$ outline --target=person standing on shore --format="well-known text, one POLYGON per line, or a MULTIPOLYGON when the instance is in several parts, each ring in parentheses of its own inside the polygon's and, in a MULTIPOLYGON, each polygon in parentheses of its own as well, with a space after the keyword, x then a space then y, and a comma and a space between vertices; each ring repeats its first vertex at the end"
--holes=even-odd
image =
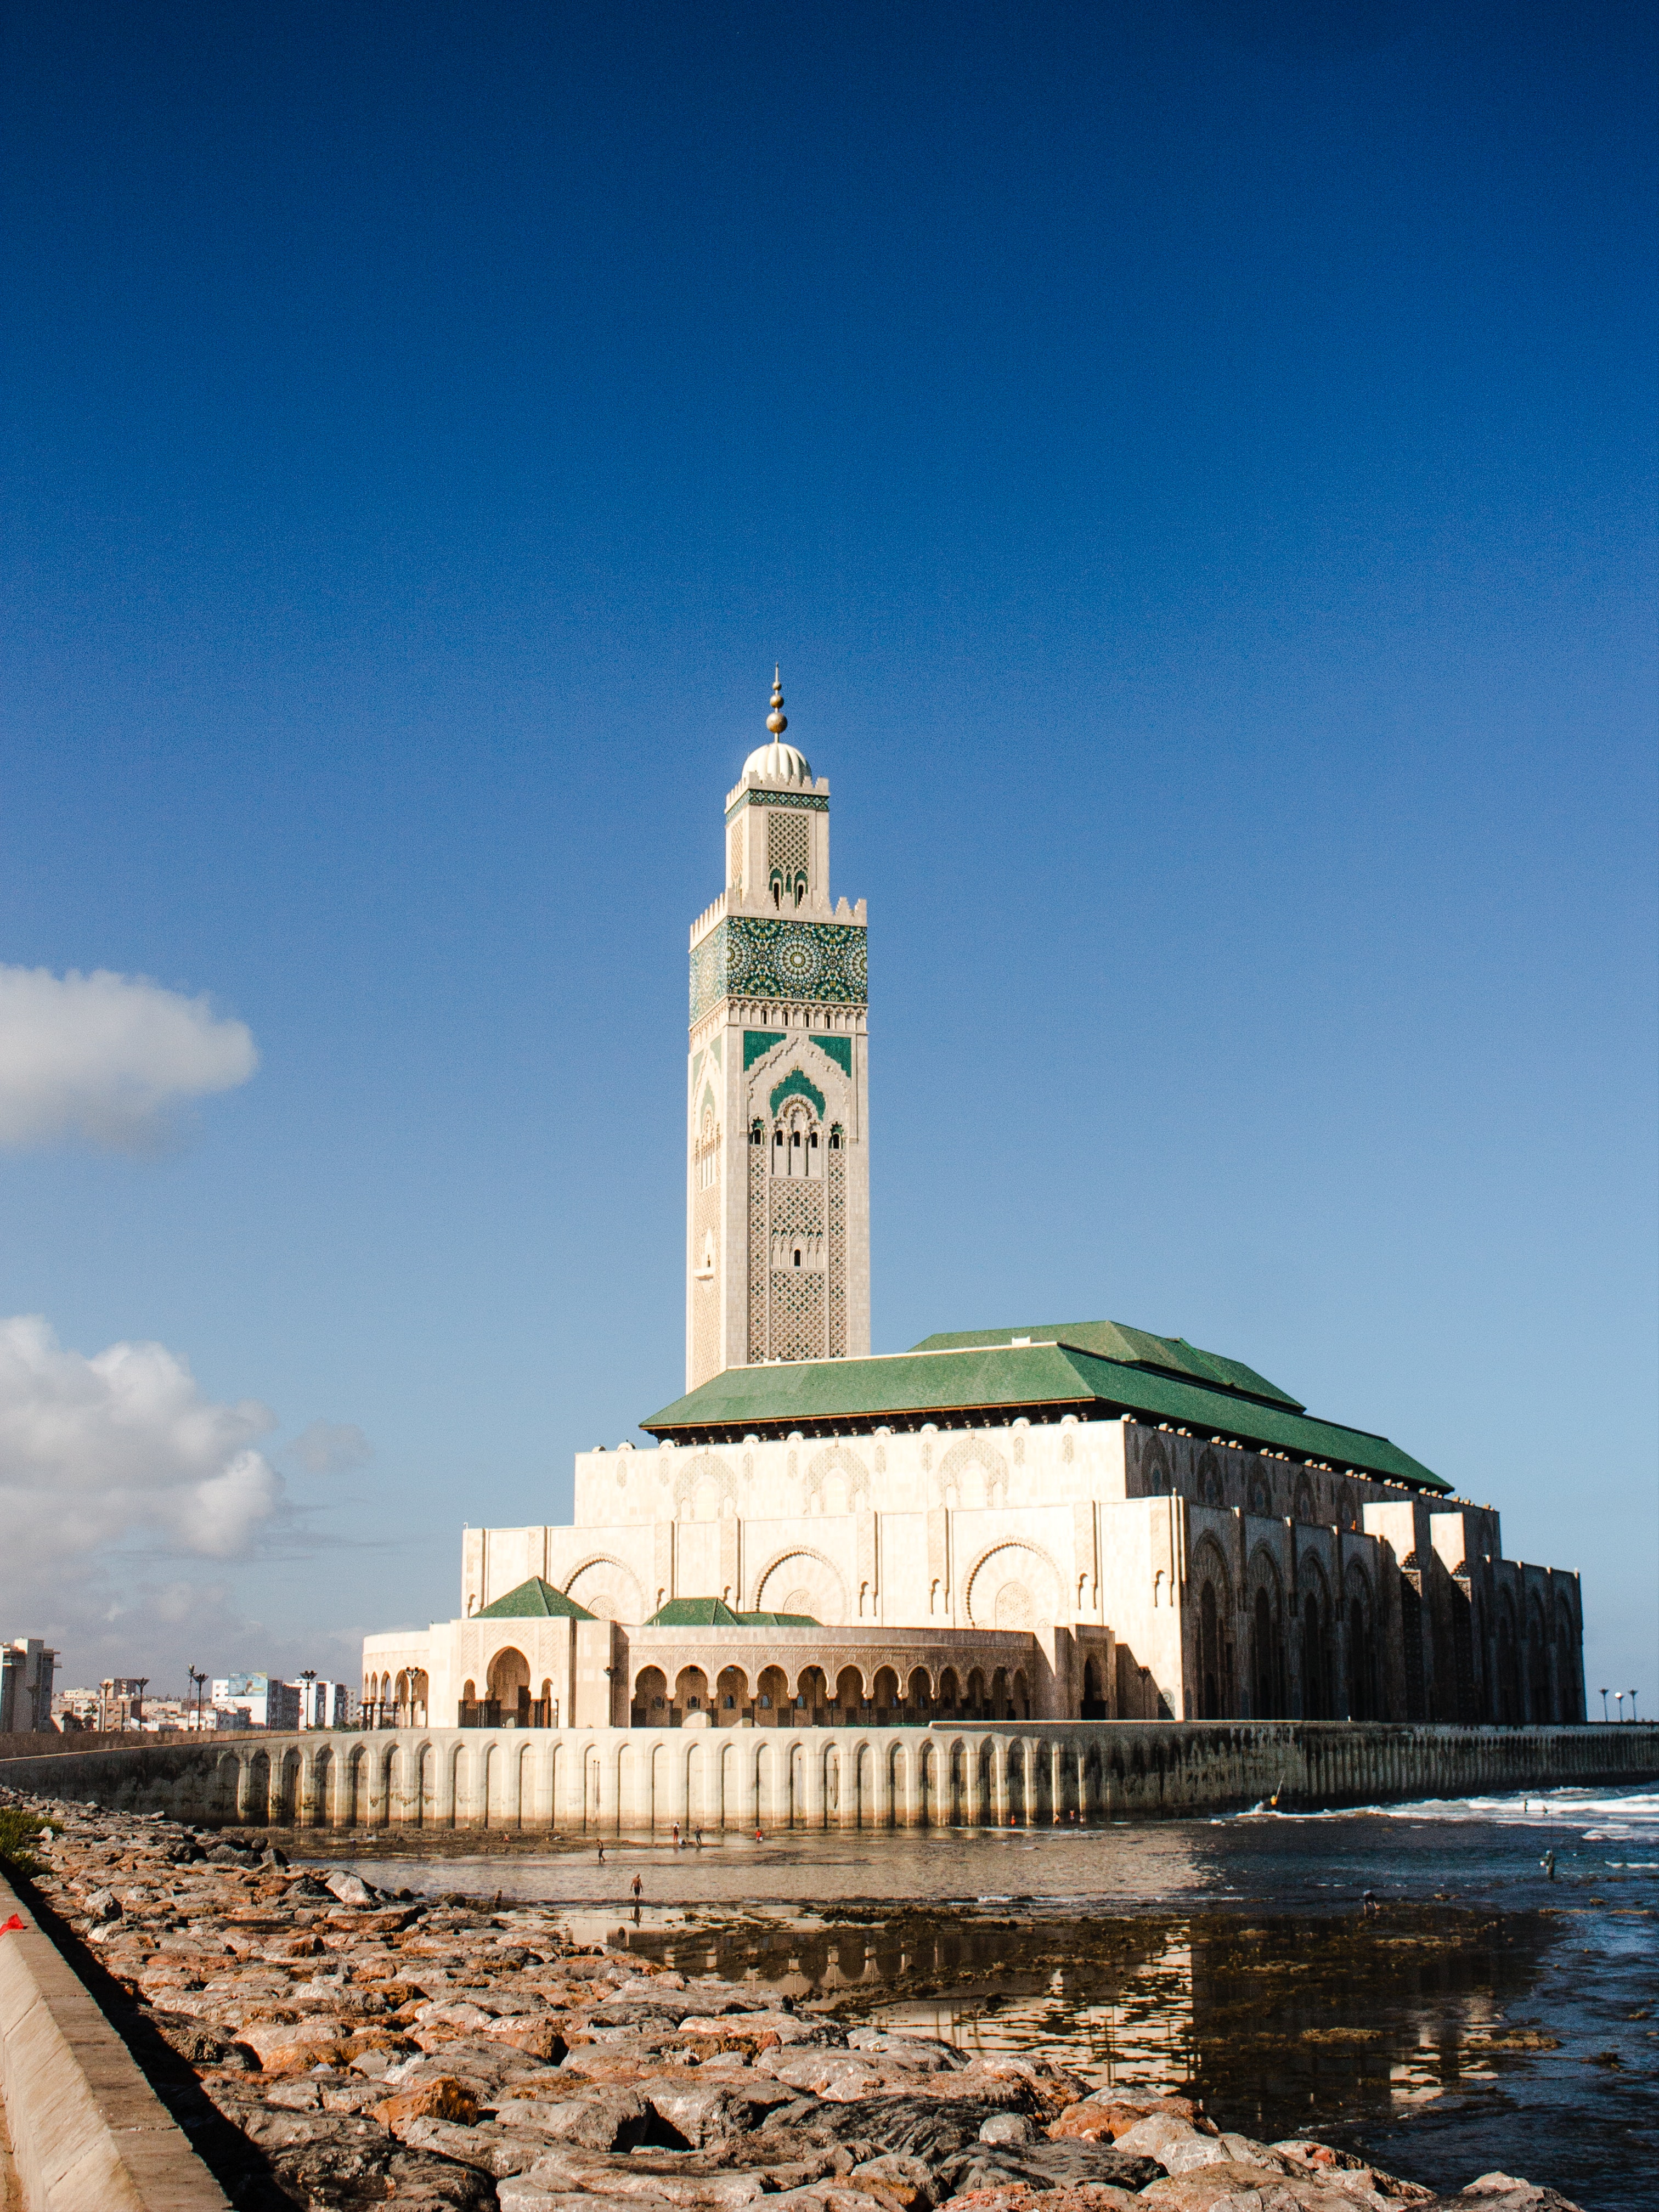
POLYGON ((636 1873, 630 1886, 631 1893, 637 1908, 642 1898, 643 1889, 642 1878, 636 1873))

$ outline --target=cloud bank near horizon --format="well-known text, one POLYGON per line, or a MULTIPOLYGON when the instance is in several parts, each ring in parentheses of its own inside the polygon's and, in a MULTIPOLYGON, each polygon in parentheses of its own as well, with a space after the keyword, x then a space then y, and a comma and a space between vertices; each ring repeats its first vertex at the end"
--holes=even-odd
POLYGON ((204 1396, 185 1362, 161 1344, 118 1342, 91 1357, 63 1346, 44 1317, 20 1315, 0 1322, 0 1513, 9 1540, 0 1560, 0 1587, 40 1591, 76 1559, 136 1537, 169 1551, 222 1560, 241 1554, 282 1507, 284 1480, 252 1441, 276 1426, 271 1410, 255 1400, 223 1404, 204 1396))
POLYGON ((205 995, 192 999, 146 980, 102 969, 58 976, 50 970, 0 964, 0 1147, 22 1149, 76 1139, 106 1150, 143 1152, 164 1139, 177 1109, 194 1099, 234 1089, 249 1079, 258 1065, 258 1051, 245 1023, 216 1014, 205 995))

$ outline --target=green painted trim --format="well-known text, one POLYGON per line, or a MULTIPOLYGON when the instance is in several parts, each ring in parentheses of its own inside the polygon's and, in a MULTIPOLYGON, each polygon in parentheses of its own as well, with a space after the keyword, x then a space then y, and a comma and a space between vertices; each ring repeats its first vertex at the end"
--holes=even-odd
POLYGON ((823 1095, 799 1068, 793 1068, 774 1087, 770 1094, 770 1111, 775 1115, 782 1101, 791 1095, 799 1095, 811 1101, 821 1120, 825 1113, 825 1102, 823 1095))
POLYGON ((716 1066, 723 1066, 721 1039, 718 1033, 711 1038, 708 1049, 716 1066))
POLYGON ((850 1079, 852 1074, 852 1042, 849 1037, 836 1036, 826 1036, 812 1033, 810 1039, 850 1079))
POLYGON ((787 1033, 754 1030, 744 1030, 744 1073, 776 1044, 784 1041, 787 1033))
POLYGON ((744 789, 726 810, 725 819, 728 824, 748 805, 799 811, 829 811, 829 799, 826 794, 794 791, 755 790, 744 789))
POLYGON ((713 1091, 712 1085, 705 1085, 704 1096, 697 1112, 697 1121, 700 1125, 704 1109, 712 1109, 718 1115, 718 1104, 713 1091))
POLYGON ((690 1089, 695 1095, 696 1086, 705 1055, 703 1050, 700 1050, 692 1057, 690 1077, 690 1089))

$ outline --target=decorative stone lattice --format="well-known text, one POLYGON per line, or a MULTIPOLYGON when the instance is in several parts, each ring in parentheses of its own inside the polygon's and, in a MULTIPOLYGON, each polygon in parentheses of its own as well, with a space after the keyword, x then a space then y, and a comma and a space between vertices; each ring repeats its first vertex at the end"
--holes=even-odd
POLYGON ((768 811, 768 850, 769 868, 782 869, 788 875, 808 869, 810 856, 810 825, 805 815, 797 812, 768 811))
POLYGON ((844 1152, 836 1149, 828 1155, 826 1176, 829 1223, 828 1317, 828 1352, 830 1357, 845 1357, 847 1351, 846 1279, 846 1184, 844 1152))
POLYGON ((767 1301, 769 1231, 767 1218, 767 1146, 750 1144, 749 1150, 749 1360, 755 1363, 769 1358, 767 1301))
POLYGON ((824 1331, 823 1276, 814 1270, 773 1271, 771 1277, 771 1358, 799 1360, 822 1357, 824 1331))
POLYGON ((730 831, 729 847, 728 884, 740 887, 742 881, 742 831, 740 824, 734 824, 730 831))

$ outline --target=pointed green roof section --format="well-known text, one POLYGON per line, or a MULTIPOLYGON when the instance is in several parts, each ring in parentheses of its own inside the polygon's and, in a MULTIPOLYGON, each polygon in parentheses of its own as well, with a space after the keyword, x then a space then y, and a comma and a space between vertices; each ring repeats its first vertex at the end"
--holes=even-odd
POLYGON ((1385 1437, 1318 1419, 1248 1367, 1172 1340, 1093 1322, 1072 1326, 1063 1339, 1020 1328, 932 1339, 908 1352, 863 1358, 774 1363, 727 1369, 640 1424, 649 1434, 685 1443, 736 1442, 746 1434, 775 1439, 794 1431, 818 1435, 854 1433, 882 1423, 911 1428, 928 1420, 947 1428, 1026 1417, 1051 1422, 1069 1413, 1085 1421, 1132 1415, 1136 1420, 1353 1471, 1423 1492, 1449 1492, 1451 1486, 1385 1437), (1086 1347, 1076 1340, 1086 1334, 1134 1357, 1114 1356, 1086 1347))
POLYGON ((643 1625, 647 1627, 695 1627, 720 1626, 749 1628, 775 1627, 817 1627, 822 1625, 811 1616, 769 1611, 740 1612, 733 1610, 724 1600, 712 1596, 689 1596, 669 1601, 643 1625))
POLYGON ((1209 1384, 1303 1413, 1306 1407, 1244 1364, 1197 1347, 1183 1338, 1168 1338, 1108 1321, 1061 1324, 1020 1324, 1006 1328, 932 1334, 911 1348, 915 1352, 1007 1346, 1018 1342, 1052 1342, 1080 1349, 1106 1358, 1209 1384))
POLYGON ((742 1626, 738 1613, 719 1597, 705 1596, 678 1598, 668 1601, 644 1624, 647 1627, 733 1626, 742 1626))
POLYGON ((532 1577, 471 1616, 475 1620, 491 1619, 560 1617, 590 1621, 597 1616, 539 1577, 532 1577))

